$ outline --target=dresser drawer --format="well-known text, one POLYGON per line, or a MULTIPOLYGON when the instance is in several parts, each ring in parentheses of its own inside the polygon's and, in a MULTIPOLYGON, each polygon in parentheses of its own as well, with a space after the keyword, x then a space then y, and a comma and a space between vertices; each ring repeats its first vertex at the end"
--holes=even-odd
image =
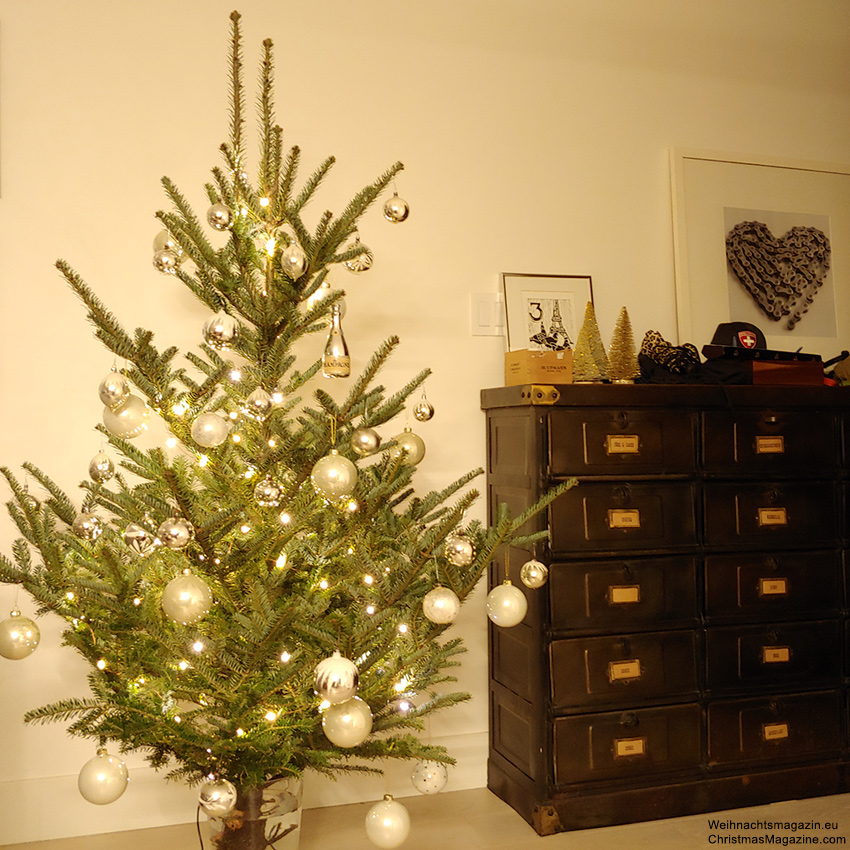
POLYGON ((687 482, 630 483, 614 484, 595 482, 582 482, 554 501, 550 507, 550 544, 553 552, 617 551, 643 549, 665 549, 673 547, 696 546, 694 486, 687 482))
POLYGON ((705 541, 707 546, 746 546, 759 545, 769 549, 778 546, 816 546, 835 542, 839 537, 838 510, 838 492, 834 483, 829 481, 797 481, 799 482, 717 483, 706 484, 704 490, 704 513, 705 541))
POLYGON ((555 781, 556 785, 696 768, 701 757, 701 710, 696 703, 616 712, 610 712, 558 718, 554 721, 554 759, 555 781))
POLYGON ((705 613, 710 620, 736 618, 781 620, 788 617, 805 616, 821 618, 840 614, 842 600, 841 557, 838 551, 815 551, 766 554, 708 555, 705 560, 705 613))
POLYGON ((838 620, 789 623, 766 626, 717 627, 706 630, 706 684, 709 691, 716 693, 722 691, 821 688, 839 685, 841 670, 840 625, 838 620))
POLYGON ((811 477, 818 474, 835 474, 838 458, 838 426, 834 414, 808 411, 774 411, 766 410, 732 414, 727 411, 707 411, 703 413, 703 462, 705 471, 710 473, 768 477, 792 475, 811 477))
POLYGON ((601 704, 628 706, 643 700, 661 701, 674 696, 685 697, 695 695, 697 689, 695 633, 691 631, 671 631, 628 635, 620 637, 599 637, 556 640, 550 644, 550 671, 553 708, 589 707, 601 704))
POLYGON ((697 620, 695 559, 685 556, 670 557, 552 564, 549 569, 550 624, 553 631, 583 630, 628 632, 635 629, 650 628, 654 630, 692 627, 697 620))
POLYGON ((602 409, 552 410, 549 420, 550 474, 557 475, 688 474, 695 468, 695 414, 680 410, 658 409, 602 409))
POLYGON ((823 692, 767 698, 711 702, 707 709, 709 766, 722 765, 735 762, 777 760, 839 753, 841 738, 841 698, 837 692, 823 692))

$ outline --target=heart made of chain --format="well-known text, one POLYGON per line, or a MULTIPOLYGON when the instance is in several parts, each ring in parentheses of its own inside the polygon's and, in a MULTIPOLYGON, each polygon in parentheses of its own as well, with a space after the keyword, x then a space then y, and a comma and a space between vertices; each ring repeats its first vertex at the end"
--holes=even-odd
POLYGON ((786 327, 792 331, 812 303, 825 278, 830 266, 831 251, 828 237, 820 230, 813 227, 793 227, 781 238, 775 237, 764 223, 756 221, 746 221, 738 224, 726 235, 727 259, 737 278, 750 294, 764 313, 772 320, 779 321, 786 317, 786 327))

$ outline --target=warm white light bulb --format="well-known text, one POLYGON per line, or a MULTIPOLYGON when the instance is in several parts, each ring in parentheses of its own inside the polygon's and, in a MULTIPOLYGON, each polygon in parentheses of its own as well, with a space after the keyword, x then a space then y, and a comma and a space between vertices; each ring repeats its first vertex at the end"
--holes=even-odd
POLYGON ((272 722, 277 719, 277 713, 271 710, 269 710, 264 716, 267 721, 272 722))
POLYGON ((166 438, 166 446, 170 448, 174 448, 177 446, 178 442, 177 438, 173 437, 166 438))
POLYGON ((366 608, 366 612, 369 616, 374 614, 376 609, 373 605, 368 605, 366 608))
POLYGON ((103 670, 107 667, 107 663, 104 658, 103 660, 102 658, 97 661, 96 665, 99 670, 103 670))
POLYGON ((325 590, 329 587, 329 583, 326 579, 322 579, 319 584, 319 585, 321 589, 325 590))
POLYGON ((286 663, 288 663, 291 659, 291 654, 287 651, 284 650, 281 654, 280 657, 281 662, 286 663))
POLYGON ((249 533, 251 530, 251 526, 246 524, 244 524, 240 527, 241 533, 245 534, 249 533))
POLYGON ((190 666, 188 662, 182 659, 178 666, 181 671, 186 671, 189 667, 190 666))
POLYGON ((408 632, 408 628, 407 624, 401 622, 398 626, 398 630, 401 634, 405 634, 408 632))
POLYGON ((282 512, 279 517, 281 524, 285 525, 291 523, 291 517, 287 512, 282 512))
POLYGON ((240 369, 233 369, 230 373, 230 378, 233 382, 237 382, 241 380, 242 375, 240 369))
POLYGON ((209 462, 209 457, 203 453, 199 458, 199 466, 203 468, 207 466, 209 462))
POLYGON ((192 645, 192 649, 195 653, 199 654, 204 651, 205 646, 203 642, 197 639, 192 645))
POLYGON ((363 579, 364 583, 367 585, 372 585, 374 581, 374 578, 370 575, 365 575, 363 579))
POLYGON ((282 569, 285 568, 287 561, 287 557, 285 553, 281 553, 275 562, 278 569, 282 569))

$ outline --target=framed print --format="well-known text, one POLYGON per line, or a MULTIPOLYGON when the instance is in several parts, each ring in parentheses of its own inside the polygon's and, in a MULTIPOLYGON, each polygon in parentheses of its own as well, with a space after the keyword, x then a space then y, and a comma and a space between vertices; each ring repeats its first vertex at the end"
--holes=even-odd
POLYGON ((850 287, 835 284, 846 280, 850 264, 850 166, 674 149, 671 156, 677 313, 679 344, 690 342, 700 348, 710 341, 718 324, 731 321, 751 322, 764 332, 768 349, 819 354, 827 359, 850 347, 850 287))
POLYGON ((557 351, 572 349, 584 318, 587 303, 592 301, 592 282, 590 276, 578 275, 553 275, 510 273, 502 273, 502 280, 504 293, 508 350, 557 351))

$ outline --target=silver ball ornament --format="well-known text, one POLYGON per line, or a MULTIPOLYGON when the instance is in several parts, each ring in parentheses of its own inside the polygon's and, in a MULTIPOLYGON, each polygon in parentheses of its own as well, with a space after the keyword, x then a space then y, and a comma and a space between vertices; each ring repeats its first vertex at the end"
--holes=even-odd
POLYGON ((413 407, 413 414, 417 421, 429 421, 434 415, 434 406, 423 396, 422 400, 413 407))
POLYGON ((99 483, 103 483, 108 481, 115 475, 115 467, 113 462, 109 456, 104 452, 100 451, 91 459, 88 469, 89 475, 94 482, 99 483))
POLYGON ((296 280, 302 276, 307 268, 307 258, 304 252, 296 242, 292 241, 281 253, 281 263, 284 273, 293 280, 296 280))
POLYGON ((103 532, 103 524, 100 518, 92 513, 85 512, 78 515, 74 520, 72 524, 72 530, 80 539, 91 542, 97 540, 103 532))
POLYGON ((270 394, 263 387, 257 387, 246 399, 244 405, 244 411, 255 420, 261 422, 265 420, 274 407, 274 402, 270 394))
POLYGON ((103 413, 103 424, 112 435, 124 439, 130 439, 137 436, 147 429, 147 420, 151 412, 147 404, 140 398, 131 394, 125 401, 115 408, 105 407, 103 413))
POLYGON ((348 260, 344 261, 344 266, 350 271, 354 273, 361 273, 368 270, 372 267, 374 260, 373 255, 369 249, 361 243, 358 235, 352 248, 362 248, 362 252, 348 260))
POLYGON ((355 695, 350 699, 340 703, 332 704, 323 712, 322 721, 322 726, 325 736, 335 745, 342 748, 351 748, 357 746, 366 740, 371 732, 373 719, 371 711, 367 703, 355 695))
POLYGON ((99 398, 104 405, 109 408, 117 408, 130 397, 130 385, 126 378, 118 372, 113 370, 101 382, 98 389, 99 398))
POLYGON ((275 507, 280 504, 283 494, 283 490, 281 486, 271 478, 266 478, 258 483, 255 487, 253 493, 254 499, 257 504, 262 507, 275 507))
POLYGON ((208 449, 219 446, 225 442, 230 432, 230 422, 223 417, 216 413, 202 413, 196 417, 191 426, 191 436, 198 445, 208 449))
POLYGON ((102 805, 108 804, 120 798, 126 789, 129 778, 128 770, 125 763, 119 758, 109 754, 105 749, 99 748, 96 756, 86 763, 81 770, 78 777, 78 788, 84 799, 93 804, 102 805))
POLYGON ((409 215, 409 205, 405 200, 399 197, 397 193, 393 193, 393 197, 386 201, 383 207, 384 218, 393 223, 400 223, 406 220, 409 215))
POLYGON ((453 532, 446 539, 444 543, 444 554, 448 561, 455 566, 468 566, 474 560, 475 554, 475 550, 472 542, 463 532, 453 532))
POLYGON ((215 230, 222 231, 229 229, 232 224, 233 218, 231 211, 228 207, 221 203, 215 203, 207 210, 207 221, 215 230))
POLYGON ((423 614, 431 622, 442 625, 453 623, 460 609, 460 601, 456 594, 450 588, 439 586, 429 591, 423 599, 423 614))
POLYGON ((374 453, 379 449, 381 442, 381 437, 374 429, 367 427, 361 427, 352 431, 350 442, 352 448, 359 456, 366 456, 374 453))
POLYGON ((238 795, 236 787, 226 779, 220 778, 210 778, 202 784, 199 790, 199 804, 206 814, 216 817, 223 817, 227 815, 235 808, 238 795))
POLYGON ((224 311, 220 311, 205 322, 202 331, 204 341, 213 348, 220 350, 227 348, 236 338, 239 332, 239 325, 236 319, 224 311))
POLYGON ((424 441, 407 426, 403 432, 393 438, 396 444, 390 450, 390 454, 394 459, 404 455, 405 462, 415 466, 425 457, 426 449, 424 441))
POLYGON ((357 482, 357 468, 353 462, 339 453, 336 449, 332 449, 330 453, 321 459, 313 466, 311 474, 311 481, 314 488, 318 493, 328 499, 340 499, 352 494, 357 482))
POLYGON ((542 563, 533 558, 522 565, 520 572, 520 579, 525 586, 531 589, 537 589, 543 586, 546 582, 548 578, 548 568, 542 563))
POLYGON ((439 793, 445 786, 448 780, 448 772, 446 766, 435 761, 422 760, 415 765, 411 775, 411 781, 415 789, 420 793, 427 795, 439 793))
POLYGON ((175 274, 180 264, 179 256, 174 252, 170 250, 162 250, 155 253, 152 260, 154 268, 161 273, 166 274, 175 274))
POLYGON ((37 625, 30 619, 22 615, 19 610, 13 609, 8 618, 0 622, 0 656, 10 660, 20 660, 30 655, 38 646, 40 639, 40 631, 37 625))
POLYGON ((318 663, 316 667, 314 688, 318 695, 332 704, 336 704, 344 702, 355 696, 359 683, 359 671, 355 664, 335 651, 332 656, 318 663))
POLYGON ((162 522, 158 528, 157 535, 161 543, 167 547, 174 550, 180 550, 185 548, 194 538, 194 528, 188 520, 178 517, 171 517, 162 522))
POLYGON ((143 557, 149 555, 155 550, 157 543, 157 539, 154 534, 139 524, 130 522, 127 526, 122 536, 123 542, 137 554, 143 557))
POLYGON ((487 596, 486 605, 487 616, 495 625, 506 628, 514 627, 523 620, 527 611, 527 601, 522 591, 507 580, 492 589, 487 596))
POLYGON ((208 585, 200 578, 191 573, 185 573, 171 580, 164 589, 161 600, 161 605, 167 617, 178 624, 190 625, 199 621, 209 612, 213 602, 212 592, 208 585))
POLYGON ((154 253, 165 250, 169 251, 176 255, 178 263, 182 264, 187 259, 186 254, 168 230, 162 229, 153 240, 153 249, 154 253))
POLYGON ((384 799, 371 807, 366 816, 365 823, 368 838, 374 845, 385 850, 390 850, 401 845, 409 835, 410 829, 410 818, 407 809, 400 803, 394 800, 391 795, 387 794, 384 799))

